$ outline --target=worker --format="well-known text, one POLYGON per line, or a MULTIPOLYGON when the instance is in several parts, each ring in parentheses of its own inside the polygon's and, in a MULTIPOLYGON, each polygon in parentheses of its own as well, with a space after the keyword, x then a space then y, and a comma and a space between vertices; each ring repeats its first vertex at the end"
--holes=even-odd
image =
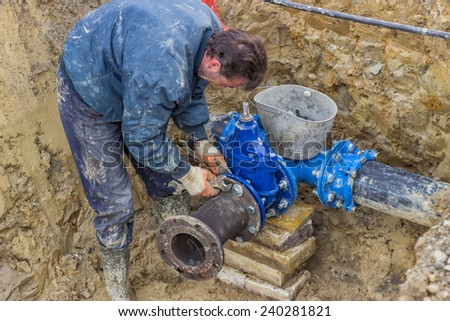
POLYGON ((234 28, 222 30, 220 21, 211 9, 199 0, 114 0, 93 11, 79 21, 68 35, 61 58, 58 74, 58 107, 63 126, 89 203, 95 214, 93 222, 99 247, 107 291, 111 300, 130 300, 128 272, 133 225, 133 214, 131 182, 122 157, 125 153, 142 180, 156 208, 169 213, 189 214, 189 195, 214 196, 219 193, 210 183, 226 164, 221 153, 209 143, 203 126, 209 119, 204 90, 208 82, 221 89, 243 87, 249 91, 258 86, 263 79, 267 68, 266 52, 261 39, 234 28), (210 170, 192 165, 182 158, 179 148, 170 140, 166 132, 170 119, 186 133, 187 141, 210 170))

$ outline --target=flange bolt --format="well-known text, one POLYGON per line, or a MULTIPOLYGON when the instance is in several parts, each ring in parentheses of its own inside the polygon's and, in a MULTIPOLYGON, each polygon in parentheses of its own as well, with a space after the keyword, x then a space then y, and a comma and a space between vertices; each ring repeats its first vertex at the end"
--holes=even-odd
POLYGON ((279 188, 283 190, 287 188, 288 186, 288 185, 287 181, 283 179, 283 180, 280 181, 278 187, 279 185, 279 188))
POLYGON ((232 188, 232 193, 237 196, 240 197, 243 195, 243 190, 242 186, 238 184, 234 184, 232 188))
POLYGON ((280 209, 282 209, 287 208, 289 204, 287 200, 286 199, 282 199, 279 204, 278 207, 280 209))
POLYGON ((327 198, 327 202, 331 202, 335 199, 335 195, 333 193, 329 193, 331 194, 328 194, 327 198))
POLYGON ((248 231, 252 234, 256 234, 257 230, 255 226, 253 225, 251 225, 248 229, 248 231))

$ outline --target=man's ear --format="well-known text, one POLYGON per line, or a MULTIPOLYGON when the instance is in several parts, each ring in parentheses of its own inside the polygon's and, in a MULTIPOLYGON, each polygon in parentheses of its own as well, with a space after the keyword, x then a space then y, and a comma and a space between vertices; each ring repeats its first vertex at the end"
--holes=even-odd
POLYGON ((207 66, 208 70, 211 72, 219 72, 221 68, 221 64, 219 60, 215 58, 212 58, 208 61, 207 66))

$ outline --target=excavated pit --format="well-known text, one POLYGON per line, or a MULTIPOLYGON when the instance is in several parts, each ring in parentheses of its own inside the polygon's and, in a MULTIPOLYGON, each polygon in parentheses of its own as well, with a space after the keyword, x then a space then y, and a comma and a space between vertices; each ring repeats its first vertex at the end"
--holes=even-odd
MULTIPOLYGON (((56 107, 55 74, 65 36, 78 18, 106 1, 84 0, 75 1, 59 0, 5 0, 0 5, 0 49, 0 264, 0 300, 106 300, 96 242, 91 222, 93 214, 86 201, 62 129, 56 107)), ((225 23, 261 36, 265 41, 269 55, 269 71, 264 85, 297 84, 321 91, 334 99, 339 109, 332 135, 333 139, 349 139, 361 147, 379 150, 381 162, 446 182, 450 182, 450 41, 397 32, 280 8, 258 0, 230 1, 217 0, 218 8, 225 23)), ((297 296, 296 300, 399 300, 450 299, 449 253, 450 216, 445 214, 441 223, 431 229, 371 210, 361 208, 351 214, 322 207, 306 186, 301 186, 301 198, 318 206, 312 221, 318 249, 305 268, 312 272, 312 278, 297 296)), ((136 216, 130 279, 136 300, 265 300, 260 297, 226 285, 215 279, 199 282, 184 279, 167 268, 157 252, 155 241, 156 221, 151 212, 151 200, 146 196, 143 186, 133 174, 136 216)), ((450 10, 446 0, 415 2, 407 6, 388 1, 374 2, 369 1, 305 0, 304 3, 346 12, 442 30, 450 31, 450 10)), ((247 93, 233 89, 219 91, 209 87, 206 94, 213 114, 219 114, 238 109, 247 93)), ((436 195, 436 205, 449 213, 449 195, 436 195)), ((195 200, 194 207, 203 201, 195 200)))

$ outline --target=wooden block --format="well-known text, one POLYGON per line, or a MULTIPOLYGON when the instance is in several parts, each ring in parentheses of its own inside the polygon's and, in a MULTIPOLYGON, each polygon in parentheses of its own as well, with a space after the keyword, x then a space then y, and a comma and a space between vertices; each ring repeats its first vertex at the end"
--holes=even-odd
POLYGON ((303 270, 294 276, 283 286, 276 286, 261 279, 253 276, 248 276, 244 273, 233 268, 225 265, 217 276, 218 279, 226 284, 238 287, 271 300, 285 301, 294 300, 298 293, 309 279, 311 274, 308 270, 303 270))
POLYGON ((261 231, 257 235, 254 240, 272 249, 279 251, 284 251, 295 246, 300 244, 313 235, 313 228, 311 220, 310 220, 295 233, 291 233, 284 229, 272 224, 266 224, 261 231))
MULTIPOLYGON (((289 275, 296 270, 314 254, 316 249, 315 237, 310 237, 304 242, 294 247, 282 252, 271 249, 270 248, 255 242, 248 242, 240 243, 233 241, 229 241, 224 244, 224 248, 239 254, 259 263, 266 265, 274 269, 289 275)), ((257 273, 252 275, 260 277, 257 273)), ((226 254, 225 255, 225 263, 226 261, 226 254)))
POLYGON ((262 279, 278 286, 281 286, 286 283, 289 279, 291 275, 284 273, 264 264, 258 262, 234 252, 225 248, 224 247, 225 257, 224 263, 236 269, 252 275, 257 276, 262 279))
POLYGON ((266 224, 272 224, 279 227, 284 229, 291 233, 295 233, 299 229, 305 225, 310 219, 316 207, 312 205, 305 203, 299 200, 297 200, 288 210, 287 212, 276 218, 269 218, 266 222, 266 224))

